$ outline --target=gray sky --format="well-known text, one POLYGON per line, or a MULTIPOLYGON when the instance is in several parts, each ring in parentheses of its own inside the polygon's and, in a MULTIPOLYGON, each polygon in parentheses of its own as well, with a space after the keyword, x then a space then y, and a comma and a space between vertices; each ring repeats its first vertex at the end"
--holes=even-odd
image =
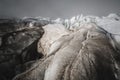
POLYGON ((108 15, 110 13, 120 13, 120 0, 0 0, 0 16, 10 16, 23 17, 27 16, 29 17, 33 17, 40 16, 44 17, 59 18, 57 17, 66 18, 71 18, 73 16, 78 15, 82 13, 83 15, 87 15, 90 14, 88 15, 104 16, 108 15))

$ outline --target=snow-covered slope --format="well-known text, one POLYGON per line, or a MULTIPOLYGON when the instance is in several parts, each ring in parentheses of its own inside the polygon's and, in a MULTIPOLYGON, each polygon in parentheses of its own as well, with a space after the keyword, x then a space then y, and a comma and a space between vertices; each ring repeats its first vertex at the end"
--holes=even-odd
POLYGON ((70 29, 71 30, 75 29, 79 27, 81 27, 79 26, 85 23, 89 23, 92 22, 97 24, 99 26, 103 28, 109 32, 115 34, 120 34, 120 16, 116 14, 112 13, 107 16, 105 17, 89 16, 86 16, 80 15, 73 17, 70 19, 66 19, 64 20, 59 18, 55 20, 53 20, 53 22, 58 23, 60 23, 61 25, 61 23, 66 26, 66 28, 70 29))

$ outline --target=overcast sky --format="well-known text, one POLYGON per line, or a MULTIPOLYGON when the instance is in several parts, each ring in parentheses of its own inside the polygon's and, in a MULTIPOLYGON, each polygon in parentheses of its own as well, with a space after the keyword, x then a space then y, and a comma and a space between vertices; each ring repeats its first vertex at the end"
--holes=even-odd
POLYGON ((104 16, 108 15, 110 13, 120 13, 120 0, 0 0, 0 16, 10 16, 23 17, 27 16, 29 17, 33 17, 40 16, 44 17, 59 18, 57 17, 66 18, 71 18, 73 16, 81 14, 86 15, 90 14, 88 15, 104 16))

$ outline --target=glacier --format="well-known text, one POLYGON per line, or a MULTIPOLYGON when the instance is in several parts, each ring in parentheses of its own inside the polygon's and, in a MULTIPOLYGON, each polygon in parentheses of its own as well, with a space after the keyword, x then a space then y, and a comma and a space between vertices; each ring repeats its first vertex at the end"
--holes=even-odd
POLYGON ((81 14, 82 15, 75 16, 69 19, 65 19, 57 18, 59 19, 54 19, 39 17, 35 17, 13 18, 4 18, 0 19, 0 80, 120 80, 120 15, 113 13, 112 13, 107 16, 100 17, 91 15, 85 16, 81 14))

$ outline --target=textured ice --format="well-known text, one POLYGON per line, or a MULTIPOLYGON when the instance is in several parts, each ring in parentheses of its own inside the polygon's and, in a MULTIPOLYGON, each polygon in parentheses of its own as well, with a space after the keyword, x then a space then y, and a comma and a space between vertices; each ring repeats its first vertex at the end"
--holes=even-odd
POLYGON ((45 24, 49 22, 50 23, 54 23, 63 24, 67 29, 72 30, 73 30, 73 31, 78 29, 80 26, 81 25, 85 23, 92 23, 90 22, 95 23, 99 26, 103 28, 110 33, 115 34, 120 34, 120 15, 119 15, 112 13, 110 14, 109 15, 105 17, 91 16, 83 16, 82 14, 77 16, 75 16, 70 19, 63 19, 59 18, 54 20, 49 19, 51 18, 46 18, 38 17, 34 18, 30 17, 32 18, 24 17, 23 19, 32 23, 33 24, 29 24, 31 25, 37 23, 42 22, 40 24, 44 25, 45 24))
POLYGON ((120 16, 116 14, 112 13, 112 14, 107 15, 109 16, 104 17, 90 16, 86 16, 80 15, 70 18, 72 19, 67 19, 63 20, 59 18, 59 19, 54 20, 54 22, 59 23, 61 23, 66 26, 66 28, 70 29, 71 30, 78 28, 76 27, 81 27, 79 26, 85 23, 92 23, 90 22, 95 23, 99 26, 103 28, 110 33, 115 34, 120 34, 120 16))

